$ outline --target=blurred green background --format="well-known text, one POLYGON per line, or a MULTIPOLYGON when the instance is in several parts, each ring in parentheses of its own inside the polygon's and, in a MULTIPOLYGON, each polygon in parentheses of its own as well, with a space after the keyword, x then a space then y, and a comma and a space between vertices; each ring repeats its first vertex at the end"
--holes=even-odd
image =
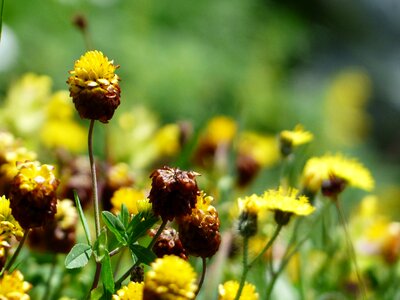
POLYGON ((72 0, 20 1, 14 0, 5 2, 3 35, 0 47, 0 98, 4 98, 10 85, 26 72, 49 75, 54 81, 54 90, 67 88, 65 81, 74 63, 86 50, 84 40, 72 21, 77 15, 85 15, 93 45, 120 65, 119 74, 122 79, 122 103, 116 115, 138 105, 144 105, 159 116, 162 123, 189 120, 199 129, 212 116, 223 114, 234 117, 243 128, 269 133, 292 128, 299 122, 316 135, 314 154, 341 151, 359 157, 372 171, 381 190, 398 182, 400 157, 399 70, 399 43, 396 39, 400 32, 399 12, 400 6, 396 1, 294 1, 229 0, 212 1, 90 0, 72 0))

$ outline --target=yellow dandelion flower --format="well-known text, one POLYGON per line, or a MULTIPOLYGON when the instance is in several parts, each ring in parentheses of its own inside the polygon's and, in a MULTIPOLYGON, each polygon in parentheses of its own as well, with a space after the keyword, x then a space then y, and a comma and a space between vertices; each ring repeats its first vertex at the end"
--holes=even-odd
POLYGON ((260 166, 266 167, 271 166, 276 163, 279 159, 279 150, 277 141, 274 136, 263 135, 253 132, 245 132, 240 135, 238 142, 238 150, 239 154, 249 156, 253 158, 260 166))
POLYGON ((119 77, 114 73, 118 67, 101 52, 96 50, 94 51, 88 51, 75 62, 74 70, 70 71, 71 76, 68 78, 67 82, 69 85, 70 94, 77 110, 82 118, 98 120, 106 124, 112 117, 115 110, 120 104, 120 96, 119 77))
POLYGON ((12 212, 10 206, 10 202, 5 196, 1 196, 3 197, 0 197, 0 241, 7 241, 11 236, 15 236, 17 239, 22 238, 23 234, 23 230, 12 214, 12 212))
POLYGON ((57 212, 55 215, 55 219, 58 224, 61 228, 65 230, 74 227, 76 224, 78 219, 78 215, 77 210, 72 200, 68 199, 62 199, 64 200, 59 200, 57 203, 57 212))
MULTIPOLYGON (((218 289, 219 295, 218 300, 234 300, 236 295, 239 288, 239 283, 236 281, 231 280, 226 282, 222 285, 223 284, 220 284, 218 289)), ((254 285, 246 282, 242 291, 242 293, 239 299, 240 300, 257 300, 259 299, 259 295, 256 291, 256 289, 254 285)))
POLYGON ((290 131, 289 130, 285 130, 280 133, 280 138, 282 142, 288 143, 293 146, 298 146, 303 144, 308 143, 313 140, 313 135, 311 132, 305 131, 302 125, 299 124, 295 126, 294 130, 290 131))
POLYGON ((240 212, 243 212, 256 215, 260 212, 266 208, 266 202, 264 198, 259 196, 255 194, 250 195, 252 196, 247 196, 243 198, 239 198, 238 200, 238 204, 240 212))
POLYGON ((344 180, 345 184, 351 186, 363 189, 370 192, 374 187, 374 181, 369 170, 356 160, 347 158, 340 154, 332 155, 328 154, 321 157, 314 157, 308 160, 304 168, 302 178, 303 186, 313 192, 317 192, 321 187, 323 182, 335 178, 344 180))
POLYGON ((5 274, 0 280, 0 299, 9 300, 29 300, 30 296, 26 293, 31 289, 31 284, 25 281, 23 276, 21 272, 16 270, 10 274, 5 274))
POLYGON ((237 127, 235 122, 232 118, 224 116, 218 116, 211 119, 208 123, 205 132, 204 137, 205 135, 206 140, 215 145, 222 143, 227 143, 231 142, 236 132, 237 127))
POLYGON ((183 300, 194 299, 197 288, 196 281, 196 273, 190 264, 183 259, 172 255, 167 255, 162 258, 156 259, 151 265, 151 269, 145 276, 143 300, 152 300, 156 299, 163 300, 183 300))
POLYGON ((127 286, 123 286, 122 288, 117 291, 117 293, 112 296, 112 300, 141 300, 143 299, 143 295, 144 283, 134 282, 131 281, 127 286))
POLYGON ((277 190, 269 190, 264 192, 263 196, 267 209, 274 211, 280 211, 297 215, 305 216, 310 214, 314 212, 315 208, 309 202, 307 196, 298 196, 298 190, 294 189, 288 189, 286 190, 281 187, 277 190))
POLYGON ((144 191, 135 189, 133 188, 126 187, 122 187, 116 191, 111 199, 111 204, 112 202, 113 207, 112 211, 116 213, 120 211, 122 204, 123 204, 127 207, 129 212, 132 214, 137 214, 138 212, 138 201, 146 199, 146 197, 144 191))
POLYGON ((309 132, 304 130, 302 124, 301 126, 300 124, 295 127, 293 131, 285 130, 281 132, 279 137, 281 154, 285 157, 289 155, 293 152, 293 148, 298 146, 309 142, 313 139, 313 135, 309 132))

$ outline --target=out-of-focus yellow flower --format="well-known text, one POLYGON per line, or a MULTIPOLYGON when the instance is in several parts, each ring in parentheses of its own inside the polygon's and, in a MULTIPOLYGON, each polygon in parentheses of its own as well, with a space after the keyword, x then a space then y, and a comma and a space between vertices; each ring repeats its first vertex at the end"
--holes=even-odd
POLYGON ((112 300, 141 300, 143 299, 143 295, 144 283, 134 282, 131 281, 127 286, 123 286, 122 288, 117 291, 117 293, 112 296, 112 300))
POLYGON ((237 126, 235 122, 232 118, 225 116, 218 116, 211 119, 208 123, 205 130, 204 134, 204 138, 210 143, 215 145, 225 143, 230 143, 232 140, 236 133, 237 126))
POLYGON ((305 216, 310 214, 314 212, 315 208, 309 202, 307 196, 298 196, 298 190, 294 189, 285 189, 280 186, 278 190, 269 190, 263 193, 263 197, 265 201, 267 209, 275 211, 279 210, 279 211, 291 213, 297 215, 305 216))
POLYGON ((189 263, 183 259, 172 255, 167 255, 162 258, 156 259, 151 265, 151 269, 145 275, 143 300, 152 300, 156 299, 161 300, 185 300, 194 299, 197 288, 195 271, 189 263))
POLYGON ((0 172, 4 178, 5 182, 10 182, 14 178, 18 171, 17 163, 19 162, 32 161, 36 159, 37 155, 35 152, 31 151, 24 147, 18 147, 13 149, 8 149, 4 154, 4 163, 0 167, 0 172))
POLYGON ((313 135, 311 132, 305 131, 303 126, 299 124, 295 126, 294 130, 290 131, 289 130, 285 130, 280 133, 280 139, 285 142, 289 143, 293 146, 298 146, 303 144, 308 143, 313 140, 313 135))
POLYGON ((94 51, 88 51, 77 60, 74 65, 74 70, 70 71, 71 76, 68 78, 67 82, 69 85, 70 94, 77 110, 82 118, 98 120, 106 124, 112 117, 115 110, 120 104, 120 96, 119 77, 115 72, 118 67, 101 52, 96 50, 94 51))
POLYGON ((126 187, 122 187, 116 191, 111 199, 111 202, 113 206, 112 212, 118 213, 121 209, 122 204, 124 204, 127 208, 131 215, 132 214, 137 214, 138 212, 138 201, 146 199, 146 197, 144 191, 135 189, 133 188, 126 187))
POLYGON ((77 222, 78 218, 78 215, 77 210, 72 200, 68 199, 62 199, 64 200, 59 200, 57 203, 57 212, 55 215, 55 220, 60 227, 61 228, 65 230, 75 226, 77 222))
POLYGON ((251 156, 259 165, 263 167, 267 167, 272 165, 276 163, 279 159, 279 150, 277 141, 274 136, 263 135, 253 132, 244 132, 239 136, 238 145, 238 149, 239 155, 244 155, 251 156))
MULTIPOLYGON (((226 282, 222 285, 223 284, 220 284, 218 289, 219 293, 219 296, 218 300, 234 300, 236 295, 239 288, 239 283, 236 281, 231 280, 226 282)), ((243 288, 242 293, 239 299, 240 300, 257 300, 259 299, 259 295, 256 291, 256 289, 254 285, 246 282, 243 288)))
POLYGON ((314 157, 308 160, 304 168, 302 178, 303 186, 313 192, 317 192, 321 187, 323 181, 332 179, 333 178, 337 178, 345 181, 345 184, 363 189, 370 192, 374 186, 374 181, 369 170, 356 160, 347 158, 340 154, 332 155, 328 154, 321 157, 314 157))
POLYGON ((21 272, 16 270, 10 274, 5 274, 0 280, 0 299, 9 300, 29 300, 30 296, 26 293, 31 289, 31 284, 25 281, 23 276, 21 272))
POLYGON ((74 153, 82 152, 86 147, 86 130, 76 122, 72 120, 50 120, 45 123, 41 131, 40 136, 41 140, 46 147, 51 148, 63 148, 70 151, 74 153))
POLYGON ((325 136, 336 145, 339 144, 350 146, 354 145, 362 141, 366 135, 368 131, 370 123, 370 117, 366 111, 366 106, 367 102, 371 96, 371 81, 367 73, 361 69, 351 68, 342 71, 337 74, 327 92, 325 103, 325 111, 323 119, 325 120, 325 136))
POLYGON ((47 118, 53 120, 69 120, 73 119, 74 113, 74 107, 69 96, 69 92, 65 90, 60 90, 62 91, 55 92, 51 97, 46 109, 47 114, 47 118))
POLYGON ((4 109, 2 112, 1 120, 6 124, 2 124, 19 136, 29 137, 36 134, 40 129, 45 118, 44 108, 50 96, 52 81, 50 77, 37 75, 32 73, 27 73, 20 79, 16 83, 12 85, 8 92, 4 105, 4 109))
POLYGON ((23 230, 12 214, 12 212, 10 206, 10 202, 5 196, 1 196, 3 197, 0 197, 0 242, 6 241, 4 242, 6 242, 12 237, 10 236, 14 236, 18 239, 20 239, 23 235, 23 230))
POLYGON ((294 130, 291 131, 287 130, 282 131, 279 136, 281 153, 286 156, 287 155, 288 155, 293 152, 293 147, 296 147, 303 144, 308 143, 313 140, 313 135, 311 132, 305 131, 302 125, 299 124, 295 126, 294 130))
POLYGON ((178 153, 180 149, 180 127, 176 124, 168 124, 159 129, 156 133, 154 139, 155 146, 157 150, 158 156, 172 156, 178 153))

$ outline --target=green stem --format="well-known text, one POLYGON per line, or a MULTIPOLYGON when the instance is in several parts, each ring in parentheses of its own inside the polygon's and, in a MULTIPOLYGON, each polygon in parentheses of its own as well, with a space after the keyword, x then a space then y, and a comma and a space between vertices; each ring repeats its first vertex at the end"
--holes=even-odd
POLYGON ((2 31, 3 15, 4 6, 5 0, 1 0, 0 9, 0 40, 1 42, 2 31))
POLYGON ((198 288, 195 294, 195 296, 197 296, 204 282, 207 266, 206 265, 206 258, 204 257, 202 257, 202 272, 201 277, 198 284, 198 288))
POLYGON ((251 268, 264 254, 272 245, 274 241, 275 241, 281 230, 283 226, 284 225, 278 224, 271 238, 267 243, 260 253, 249 263, 247 262, 248 260, 247 255, 248 257, 248 238, 244 238, 243 251, 243 267, 244 267, 238 291, 236 295, 235 300, 239 300, 241 294, 244 287, 247 274, 251 268))
POLYGON ((366 300, 366 288, 363 280, 361 274, 357 261, 357 259, 353 244, 348 230, 347 223, 343 210, 341 206, 338 198, 334 199, 333 199, 337 209, 341 224, 344 230, 347 246, 349 253, 350 256, 354 264, 355 269, 362 298, 366 300))
POLYGON ((5 271, 9 271, 17 258, 23 246, 26 241, 30 231, 30 229, 26 229, 28 230, 25 230, 23 237, 18 246, 16 250, 9 261, 7 261, 7 262, 1 273, 1 276, 4 272, 5 271))
MULTIPOLYGON (((95 120, 93 118, 90 123, 88 137, 88 148, 91 171, 92 185, 94 211, 95 225, 96 239, 101 235, 100 228, 100 218, 99 203, 97 186, 96 169, 93 154, 93 132, 95 120)), ((91 290, 95 289, 97 286, 99 281, 101 270, 101 263, 96 261, 96 270, 91 290)))
MULTIPOLYGON (((140 261, 138 260, 115 282, 115 287, 118 288, 120 287, 122 283, 130 274, 134 268, 140 264, 140 261)), ((158 230, 151 241, 147 247, 147 249, 151 250, 153 247, 156 241, 166 226, 168 222, 168 220, 163 220, 163 221, 158 230)))
POLYGON ((89 156, 91 171, 92 184, 93 194, 94 214, 95 216, 95 225, 96 237, 97 239, 100 235, 100 217, 99 206, 98 191, 97 187, 96 168, 93 155, 93 132, 95 120, 91 120, 89 129, 88 138, 88 146, 89 156))

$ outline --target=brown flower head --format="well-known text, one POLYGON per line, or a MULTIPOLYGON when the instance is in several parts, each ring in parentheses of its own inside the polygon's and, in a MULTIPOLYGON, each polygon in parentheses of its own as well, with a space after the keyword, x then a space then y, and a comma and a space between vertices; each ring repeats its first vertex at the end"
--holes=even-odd
POLYGON ((42 165, 38 162, 25 162, 18 165, 19 171, 12 183, 10 193, 10 207, 15 218, 24 229, 39 227, 44 225, 55 218, 54 217, 57 210, 56 206, 57 204, 56 192, 59 182, 53 173, 53 166, 47 165, 46 164, 42 165))
POLYGON ((212 197, 206 196, 202 192, 198 197, 196 208, 193 209, 191 214, 178 219, 180 238, 184 247, 189 255, 197 256, 205 258, 213 256, 218 250, 221 240, 220 231, 219 233, 220 221, 216 209, 211 205, 212 197))
POLYGON ((34 228, 29 235, 29 245, 36 250, 57 253, 68 253, 76 242, 76 226, 78 219, 77 211, 72 200, 66 199, 57 202, 57 212, 53 221, 50 222, 41 228, 34 228))
MULTIPOLYGON (((162 232, 156 241, 152 249, 155 254, 160 258, 166 255, 173 255, 178 256, 186 260, 187 260, 187 256, 186 251, 183 246, 178 233, 175 229, 171 228, 165 228, 162 232)), ((151 236, 154 236, 156 232, 154 229, 150 233, 151 236)))
POLYGON ((200 174, 192 171, 182 171, 177 168, 164 167, 156 170, 149 176, 152 180, 152 187, 149 196, 149 200, 152 205, 153 211, 156 216, 160 215, 162 219, 171 221, 176 217, 181 217, 190 214, 196 203, 197 196, 199 192, 195 177, 200 174))
POLYGON ((70 95, 73 99, 76 108, 82 118, 98 120, 106 124, 112 117, 115 110, 120 104, 120 95, 119 78, 114 71, 119 67, 115 65, 101 52, 96 50, 94 51, 88 51, 75 62, 74 70, 70 71, 71 75, 66 82, 69 84, 70 95))

